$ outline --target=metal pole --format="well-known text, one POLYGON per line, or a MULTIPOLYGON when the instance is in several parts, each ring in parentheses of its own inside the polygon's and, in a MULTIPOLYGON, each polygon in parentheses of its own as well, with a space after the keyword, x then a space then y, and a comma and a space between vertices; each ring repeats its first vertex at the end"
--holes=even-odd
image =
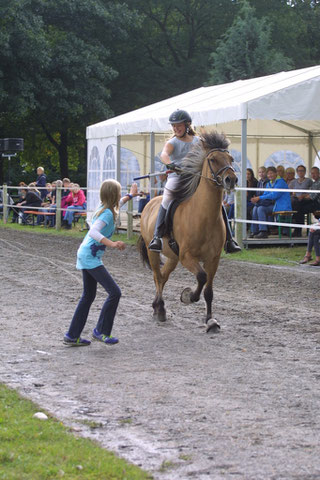
POLYGON ((121 182, 121 136, 119 135, 117 135, 116 140, 116 179, 120 184, 121 182))
POLYGON ((3 223, 6 224, 7 222, 8 204, 8 193, 7 186, 5 183, 3 186, 3 223))
MULTIPOLYGON (((155 137, 154 132, 151 132, 150 135, 150 174, 153 174, 155 171, 155 137)), ((154 197, 155 196, 154 187, 155 183, 154 180, 154 176, 150 176, 150 199, 154 197)))
POLYGON ((59 179, 56 183, 56 229, 59 230, 61 229, 61 206, 62 186, 62 181, 60 180, 59 179))
POLYGON ((127 203, 127 239, 132 239, 133 235, 133 201, 131 198, 127 203))
MULTIPOLYGON (((246 179, 247 157, 247 120, 242 118, 241 123, 241 169, 240 186, 245 188, 246 184, 246 179)), ((236 209, 237 207, 236 217, 246 220, 247 218, 247 210, 246 191, 238 191, 237 196, 236 209)), ((243 239, 246 238, 247 224, 243 223, 238 223, 236 226, 236 238, 239 245, 243 248, 243 239)))

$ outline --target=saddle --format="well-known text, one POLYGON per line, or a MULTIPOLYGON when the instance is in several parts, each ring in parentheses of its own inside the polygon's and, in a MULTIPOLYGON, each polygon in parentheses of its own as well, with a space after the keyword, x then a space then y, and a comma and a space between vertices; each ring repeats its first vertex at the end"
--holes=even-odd
POLYGON ((164 225, 165 229, 164 234, 164 236, 170 237, 168 243, 173 252, 178 256, 179 254, 179 246, 175 239, 174 240, 173 231, 173 219, 177 208, 181 202, 177 201, 179 200, 174 199, 169 204, 165 218, 164 225))

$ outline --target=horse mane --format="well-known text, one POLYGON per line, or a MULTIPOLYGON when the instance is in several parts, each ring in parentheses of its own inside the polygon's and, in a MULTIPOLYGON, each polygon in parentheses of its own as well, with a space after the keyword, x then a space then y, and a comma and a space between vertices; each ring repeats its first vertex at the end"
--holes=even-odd
POLYGON ((230 143, 230 142, 223 133, 219 134, 216 130, 209 132, 203 132, 200 136, 200 141, 194 144, 182 162, 181 165, 183 172, 179 177, 180 179, 175 190, 172 190, 172 196, 179 202, 186 200, 194 194, 199 184, 201 178, 200 175, 202 171, 203 163, 209 151, 215 148, 227 149, 230 143))

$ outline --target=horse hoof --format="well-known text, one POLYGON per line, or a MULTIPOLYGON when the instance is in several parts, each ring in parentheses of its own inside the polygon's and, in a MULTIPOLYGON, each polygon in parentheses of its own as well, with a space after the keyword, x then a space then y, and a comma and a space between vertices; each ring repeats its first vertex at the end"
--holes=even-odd
POLYGON ((206 333, 210 333, 208 332, 215 333, 219 333, 220 329, 220 325, 214 320, 207 325, 206 329, 206 333))
POLYGON ((192 290, 189 286, 182 291, 180 299, 182 303, 186 304, 187 305, 192 303, 191 298, 192 290))
POLYGON ((167 318, 166 319, 166 315, 165 313, 161 313, 161 314, 158 313, 153 315, 154 320, 160 322, 166 322, 167 318))

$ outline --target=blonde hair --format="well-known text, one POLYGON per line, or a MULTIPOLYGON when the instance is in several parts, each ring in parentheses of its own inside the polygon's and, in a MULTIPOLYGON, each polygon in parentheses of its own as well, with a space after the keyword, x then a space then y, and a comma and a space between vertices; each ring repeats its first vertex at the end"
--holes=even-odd
POLYGON ((36 188, 36 182, 31 182, 30 184, 29 182, 28 189, 28 190, 36 193, 40 195, 40 191, 36 188))
POLYGON ((100 198, 101 204, 98 209, 93 218, 98 218, 106 209, 110 209, 113 215, 114 220, 116 220, 117 215, 119 208, 119 200, 121 192, 121 186, 119 182, 113 179, 107 179, 102 182, 100 189, 100 198))

